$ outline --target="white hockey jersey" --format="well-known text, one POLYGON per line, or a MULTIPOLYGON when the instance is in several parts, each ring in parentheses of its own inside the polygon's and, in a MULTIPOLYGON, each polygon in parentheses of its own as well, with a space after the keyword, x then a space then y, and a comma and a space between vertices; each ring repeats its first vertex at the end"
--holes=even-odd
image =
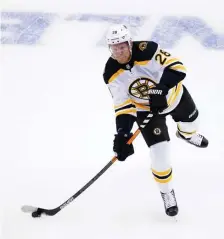
POLYGON ((163 111, 162 114, 172 111, 179 103, 183 92, 182 81, 186 75, 186 71, 185 67, 181 61, 173 56, 169 53, 162 50, 157 43, 150 41, 138 42, 134 40, 132 50, 132 59, 126 64, 120 64, 111 57, 108 60, 105 67, 104 78, 105 83, 107 84, 113 98, 115 112, 117 116, 123 114, 130 114, 136 117, 136 112, 141 111, 150 111, 148 90, 156 84, 161 83, 165 85, 170 89, 167 95, 168 108, 163 111))

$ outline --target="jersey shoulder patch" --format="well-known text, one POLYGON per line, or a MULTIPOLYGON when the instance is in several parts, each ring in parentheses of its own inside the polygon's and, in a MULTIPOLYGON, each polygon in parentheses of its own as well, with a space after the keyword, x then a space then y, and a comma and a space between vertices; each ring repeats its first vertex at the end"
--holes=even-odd
POLYGON ((133 49, 135 53, 136 58, 135 60, 143 61, 146 60, 151 60, 153 57, 158 48, 158 44, 156 42, 150 41, 134 41, 133 44, 133 49))

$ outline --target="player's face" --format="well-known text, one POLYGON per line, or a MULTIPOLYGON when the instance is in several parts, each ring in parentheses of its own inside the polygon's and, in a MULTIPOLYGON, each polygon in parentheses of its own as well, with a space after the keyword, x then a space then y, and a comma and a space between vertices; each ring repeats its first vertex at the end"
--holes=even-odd
POLYGON ((112 55, 119 63, 124 64, 128 62, 130 60, 131 56, 131 52, 128 42, 123 42, 125 43, 114 44, 116 45, 110 45, 110 49, 112 53, 112 55))

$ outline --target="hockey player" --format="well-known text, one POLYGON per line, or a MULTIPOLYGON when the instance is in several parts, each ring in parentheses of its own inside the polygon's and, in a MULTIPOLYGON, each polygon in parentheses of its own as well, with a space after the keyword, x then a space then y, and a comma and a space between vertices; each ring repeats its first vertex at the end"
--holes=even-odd
POLYGON ((106 64, 103 76, 113 98, 116 120, 116 124, 117 134, 115 135, 113 149, 116 154, 119 161, 123 161, 134 152, 133 144, 127 146, 126 142, 132 135, 131 130, 135 120, 139 126, 150 112, 154 115, 151 120, 141 132, 145 141, 150 149, 152 172, 155 179, 158 183, 165 208, 166 215, 175 216, 178 212, 178 208, 174 190, 172 186, 172 170, 169 151, 170 144, 170 140, 166 123, 166 116, 171 115, 173 119, 177 124, 177 137, 197 147, 204 148, 208 146, 208 140, 203 136, 197 133, 198 121, 198 111, 192 98, 188 91, 182 82, 186 76, 186 71, 185 67, 181 61, 159 47, 158 43, 151 41, 132 41, 130 33, 126 26, 118 24, 110 27, 107 34, 106 38, 111 54, 106 64))

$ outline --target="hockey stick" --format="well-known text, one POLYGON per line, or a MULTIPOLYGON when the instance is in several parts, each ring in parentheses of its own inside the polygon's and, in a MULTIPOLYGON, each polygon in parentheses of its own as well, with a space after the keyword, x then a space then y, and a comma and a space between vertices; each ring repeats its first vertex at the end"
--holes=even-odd
MULTIPOLYGON (((86 184, 77 192, 71 197, 69 199, 59 206, 53 209, 47 209, 36 207, 26 205, 21 208, 22 211, 26 213, 31 213, 32 217, 37 218, 35 217, 39 217, 43 214, 45 214, 49 216, 53 216, 63 209, 63 208, 67 206, 76 198, 82 193, 92 184, 108 169, 110 168, 117 159, 116 156, 114 156, 109 163, 86 184)), ((144 128, 153 116, 151 113, 149 114, 148 114, 146 118, 135 132, 131 138, 127 141, 127 144, 131 144, 138 135, 140 132, 140 128, 144 128)))

